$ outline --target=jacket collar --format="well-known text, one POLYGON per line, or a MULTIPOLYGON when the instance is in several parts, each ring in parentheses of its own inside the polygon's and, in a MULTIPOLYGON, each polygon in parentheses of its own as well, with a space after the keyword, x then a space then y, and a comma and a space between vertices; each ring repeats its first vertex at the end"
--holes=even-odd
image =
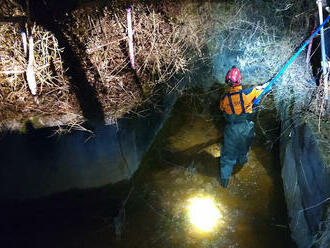
POLYGON ((236 86, 234 87, 230 87, 229 89, 229 93, 234 93, 240 91, 238 90, 242 90, 242 86, 236 86))

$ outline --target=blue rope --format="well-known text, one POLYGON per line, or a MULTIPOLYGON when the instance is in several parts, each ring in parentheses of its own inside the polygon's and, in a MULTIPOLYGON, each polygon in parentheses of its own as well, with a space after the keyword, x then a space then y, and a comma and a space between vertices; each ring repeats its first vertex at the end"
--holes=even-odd
POLYGON ((318 28, 310 37, 304 44, 296 53, 285 65, 281 70, 271 81, 265 88, 262 92, 253 102, 253 104, 258 104, 260 101, 260 99, 262 96, 270 91, 272 86, 275 82, 288 67, 297 57, 302 51, 311 41, 317 34, 325 24, 329 21, 330 17, 330 14, 326 19, 318 28))

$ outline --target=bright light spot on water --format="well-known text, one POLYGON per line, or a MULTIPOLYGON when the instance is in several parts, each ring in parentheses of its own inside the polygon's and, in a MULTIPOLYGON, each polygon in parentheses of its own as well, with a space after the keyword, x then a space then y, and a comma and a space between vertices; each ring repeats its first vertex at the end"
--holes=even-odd
POLYGON ((191 223, 199 229, 199 230, 207 232, 207 231, 211 231, 216 225, 221 216, 219 209, 216 206, 213 201, 209 198, 194 198, 189 200, 190 204, 188 208, 188 211, 191 223))

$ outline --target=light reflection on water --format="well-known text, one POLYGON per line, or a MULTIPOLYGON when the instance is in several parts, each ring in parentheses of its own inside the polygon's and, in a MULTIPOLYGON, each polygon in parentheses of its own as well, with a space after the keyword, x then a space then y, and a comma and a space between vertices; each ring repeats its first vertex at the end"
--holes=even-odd
MULTIPOLYGON (((279 165, 274 152, 268 151, 260 140, 253 146, 249 156, 249 162, 242 168, 236 167, 228 188, 224 190, 219 184, 219 147, 223 123, 214 124, 208 112, 196 116, 191 110, 189 104, 179 103, 174 108, 175 112, 156 139, 153 146, 145 157, 134 179, 130 182, 125 181, 117 184, 94 189, 74 190, 32 201, 7 203, 1 205, 2 213, 1 239, 16 244, 6 247, 114 247, 118 248, 181 247, 197 248, 210 247, 242 247, 246 248, 271 247, 293 247, 289 241, 282 188, 279 172, 279 165), (191 224, 187 210, 190 198, 211 196, 221 213, 221 222, 210 232, 200 232, 191 224), (124 201, 126 208, 121 208, 124 201)), ((104 137, 104 144, 107 144, 108 137, 104 137)), ((95 161, 91 158, 90 163, 95 166, 95 161)))
POLYGON ((267 150, 261 143, 254 145, 249 155, 249 162, 242 168, 236 168, 236 173, 232 176, 228 189, 223 189, 219 184, 219 166, 218 161, 220 133, 214 124, 208 118, 194 117, 188 112, 184 118, 182 110, 171 118, 142 164, 141 169, 135 179, 137 186, 135 194, 126 208, 126 218, 127 224, 121 241, 117 243, 118 247, 132 247, 132 243, 139 243, 139 247, 288 247, 289 241, 284 202, 279 175, 278 162, 272 152, 267 150), (222 212, 221 224, 211 232, 198 232, 191 224, 186 211, 188 201, 193 197, 211 195, 222 212))
POLYGON ((199 197, 195 197, 188 200, 187 209, 188 214, 191 224, 198 230, 202 232, 211 232, 219 228, 223 214, 220 211, 220 210, 216 205, 213 199, 209 196, 203 196, 199 197))

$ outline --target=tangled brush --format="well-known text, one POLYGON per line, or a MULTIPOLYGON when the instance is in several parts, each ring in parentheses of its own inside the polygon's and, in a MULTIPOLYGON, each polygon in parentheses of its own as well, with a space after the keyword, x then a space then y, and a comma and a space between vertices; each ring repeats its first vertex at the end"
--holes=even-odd
MULTIPOLYGON (((127 28, 126 11, 118 6, 110 5, 102 9, 94 7, 81 8, 72 12, 67 19, 58 24, 62 27, 61 31, 79 60, 89 85, 95 90, 96 98, 100 103, 106 119, 116 120, 128 112, 132 111, 143 102, 157 94, 159 84, 166 85, 168 89, 172 89, 174 84, 181 80, 184 73, 193 69, 196 59, 204 56, 202 50, 208 41, 206 37, 207 31, 203 25, 206 20, 201 21, 191 7, 196 5, 186 5, 180 2, 171 4, 172 10, 164 11, 152 5, 148 6, 142 3, 134 3, 132 21, 133 29, 135 61, 136 67, 132 69, 129 62, 127 42, 127 28)), ((23 122, 36 116, 42 118, 48 117, 50 121, 44 125, 51 125, 51 119, 55 123, 62 116, 70 116, 71 123, 81 123, 84 119, 70 76, 66 73, 70 68, 70 63, 64 60, 65 49, 59 47, 58 36, 37 25, 31 25, 28 29, 27 35, 31 34, 35 43, 33 51, 34 59, 33 65, 37 90, 35 96, 34 90, 29 91, 27 79, 29 75, 27 68, 31 68, 21 40, 22 25, 9 23, 0 25, 1 32, 0 37, 1 42, 0 81, 2 86, 0 90, 0 110, 2 126, 8 121, 23 122)), ((6 4, 2 6, 1 14, 10 18, 14 11, 19 16, 24 16, 25 12, 18 6, 11 5, 12 1, 6 0, 6 4)), ((61 124, 68 124, 68 117, 61 124)))
MULTIPOLYGON (((84 10, 76 11, 73 15, 75 25, 70 29, 75 37, 86 46, 84 59, 89 61, 96 70, 97 77, 94 75, 89 75, 89 81, 93 83, 98 93, 106 113, 114 114, 112 110, 117 109, 118 111, 115 115, 120 116, 139 104, 142 100, 137 83, 141 83, 142 94, 148 98, 152 95, 156 85, 163 83, 169 85, 168 82, 180 74, 187 72, 192 60, 191 51, 200 49, 201 45, 196 43, 191 44, 191 39, 187 39, 187 34, 183 32, 185 27, 172 21, 169 21, 164 14, 140 4, 133 5, 133 16, 132 21, 134 36, 135 69, 133 70, 130 66, 127 43, 127 30, 126 13, 125 9, 110 10, 107 8, 101 11, 94 9, 87 16, 84 10), (94 79, 99 77, 99 81, 94 79)), ((191 33, 191 36, 196 34, 191 33)))
MULTIPOLYGON (((65 70, 61 56, 63 49, 60 48, 57 40, 53 34, 36 25, 31 26, 27 35, 32 37, 33 43, 33 75, 34 73, 37 88, 36 97, 31 92, 27 79, 29 76, 28 72, 29 56, 24 46, 21 31, 26 31, 26 26, 21 23, 3 23, 0 27, 0 81, 1 85, 0 90, 0 108, 1 124, 5 126, 14 119, 19 121, 26 120, 35 116, 54 116, 52 117, 70 114, 75 116, 71 118, 81 118, 79 108, 77 108, 77 100, 70 89, 70 85, 65 75, 65 70)), ((14 8, 16 14, 23 16, 23 12, 17 7, 3 5, 1 11, 2 13, 6 12, 4 8, 8 7, 14 8)))

